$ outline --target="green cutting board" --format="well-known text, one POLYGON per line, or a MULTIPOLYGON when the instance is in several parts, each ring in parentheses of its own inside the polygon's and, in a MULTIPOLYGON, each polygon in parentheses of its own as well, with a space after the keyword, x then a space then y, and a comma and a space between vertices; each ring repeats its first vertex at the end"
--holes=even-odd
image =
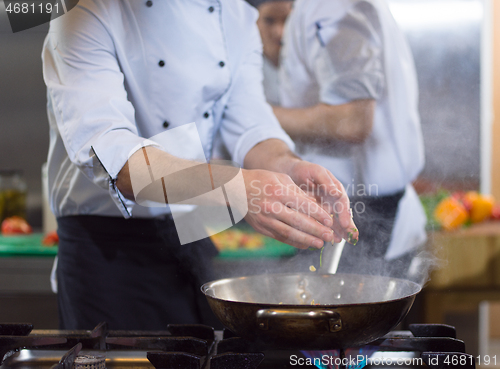
MULTIPOLYGON (((17 236, 0 236, 0 257, 27 256, 33 256, 52 257, 57 255, 57 246, 50 247, 42 245, 43 234, 37 234, 17 236)), ((223 259, 267 258, 276 258, 295 255, 297 249, 289 245, 280 242, 265 236, 263 246, 259 248, 251 249, 242 248, 233 250, 223 250, 219 252, 218 258, 223 259)))
POLYGON ((264 241, 264 245, 260 248, 250 249, 242 248, 231 250, 223 250, 219 252, 218 259, 233 259, 256 258, 277 258, 287 256, 291 256, 296 255, 297 249, 292 246, 285 244, 268 237, 266 237, 264 241))
POLYGON ((39 233, 28 235, 0 236, 0 257, 27 256, 35 256, 52 257, 57 255, 57 246, 53 246, 51 247, 42 245, 43 234, 39 233))

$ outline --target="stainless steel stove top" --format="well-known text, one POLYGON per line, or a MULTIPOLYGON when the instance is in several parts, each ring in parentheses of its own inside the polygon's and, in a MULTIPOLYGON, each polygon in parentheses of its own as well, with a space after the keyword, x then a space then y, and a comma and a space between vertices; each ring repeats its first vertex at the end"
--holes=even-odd
POLYGON ((432 369, 458 368, 463 369, 475 369, 475 363, 472 356, 465 353, 465 346, 463 342, 455 338, 454 327, 439 325, 412 325, 409 331, 394 331, 367 346, 342 350, 318 351, 284 350, 269 350, 255 342, 249 342, 233 336, 229 331, 215 331, 212 327, 187 325, 172 325, 168 331, 147 332, 127 331, 108 331, 103 323, 91 331, 31 330, 28 326, 18 331, 7 330, 7 334, 2 334, 2 324, 0 324, 0 359, 3 358, 0 369, 29 369, 33 368, 70 369, 77 355, 106 356, 106 368, 156 368, 215 369, 315 368, 360 369, 364 367, 382 369, 404 369, 428 367, 432 369))

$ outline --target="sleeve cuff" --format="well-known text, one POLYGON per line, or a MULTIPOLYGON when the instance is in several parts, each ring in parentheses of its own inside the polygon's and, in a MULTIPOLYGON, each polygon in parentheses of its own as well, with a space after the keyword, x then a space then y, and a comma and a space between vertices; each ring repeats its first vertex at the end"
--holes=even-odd
POLYGON ((98 162, 94 162, 93 178, 94 182, 98 185, 109 190, 110 196, 124 217, 128 218, 132 216, 132 212, 135 202, 125 198, 116 186, 116 179, 120 171, 133 153, 145 146, 157 146, 161 148, 161 146, 155 142, 138 136, 127 130, 119 130, 110 132, 95 142, 92 146, 93 153, 98 162), (120 142, 118 151, 116 145, 110 145, 109 142, 120 142))
POLYGON ((320 90, 320 100, 324 103, 332 105, 338 105, 347 103, 353 100, 366 99, 372 99, 377 100, 381 98, 384 90, 384 77, 382 73, 364 73, 356 75, 350 75, 350 74, 343 76, 334 82, 324 84, 320 90))
POLYGON ((295 145, 289 136, 280 128, 271 128, 258 126, 246 131, 238 140, 235 147, 233 160, 242 167, 246 155, 254 146, 263 141, 270 139, 279 139, 285 142, 290 149, 290 150, 294 151, 295 145))
POLYGON ((114 180, 109 180, 109 192, 112 199, 124 218, 130 218, 132 215, 134 204, 136 203, 131 200, 126 199, 116 186, 114 180))
POLYGON ((102 136, 96 141, 91 144, 94 152, 98 158, 101 165, 112 179, 116 179, 118 174, 129 158, 131 154, 142 147, 148 145, 143 143, 147 140, 127 130, 124 129, 111 131, 102 136))

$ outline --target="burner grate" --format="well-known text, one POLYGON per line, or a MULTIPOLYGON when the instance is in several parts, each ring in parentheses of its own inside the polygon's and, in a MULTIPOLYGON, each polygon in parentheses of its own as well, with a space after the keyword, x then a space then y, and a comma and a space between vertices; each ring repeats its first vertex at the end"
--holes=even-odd
POLYGON ((15 336, 26 336, 31 332, 33 328, 33 324, 23 323, 3 323, 1 324, 0 325, 0 336, 8 336, 6 335, 15 336))
MULTIPOLYGON (((92 331, 32 330, 32 326, 28 324, 0 324, 0 369, 15 368, 85 369, 120 368, 133 366, 137 368, 150 368, 217 369, 236 369, 294 368, 291 357, 299 359, 316 358, 324 353, 331 357, 343 357, 341 352, 333 350, 328 351, 270 350, 257 342, 250 342, 227 331, 216 331, 211 327, 200 325, 170 325, 167 331, 109 331, 105 323, 101 323, 92 331), (55 352, 49 361, 42 365, 46 351, 55 352), (33 361, 24 366, 30 356, 42 362, 33 361), (14 355, 20 351, 20 355, 14 355)), ((476 369, 474 356, 466 354, 463 341, 456 339, 456 333, 453 327, 441 325, 411 325, 409 331, 394 331, 364 347, 358 352, 371 357, 385 356, 397 358, 401 351, 410 353, 421 360, 420 364, 411 368, 428 366, 431 369, 476 369)), ((314 367, 307 364, 303 368, 314 367)), ((349 354, 349 348, 344 353, 349 354)))

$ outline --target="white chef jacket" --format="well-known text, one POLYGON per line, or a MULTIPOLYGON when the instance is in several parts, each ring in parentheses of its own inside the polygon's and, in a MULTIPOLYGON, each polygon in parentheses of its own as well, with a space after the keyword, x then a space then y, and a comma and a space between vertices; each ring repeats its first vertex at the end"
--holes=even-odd
POLYGON ((279 68, 274 65, 268 58, 264 56, 263 61, 263 86, 265 95, 267 102, 273 105, 279 105, 279 96, 280 92, 279 87, 279 68))
MULTIPOLYGON (((148 144, 144 140, 172 128, 195 122, 206 157, 210 158, 214 136, 219 132, 234 161, 242 165, 245 156, 254 145, 266 139, 277 138, 285 141, 293 150, 293 143, 281 128, 265 99, 262 87, 262 47, 256 23, 258 12, 242 0, 171 0, 167 1, 107 0, 80 0, 77 6, 66 14, 52 21, 42 52, 44 79, 47 87, 50 146, 48 160, 49 197, 52 211, 58 216, 82 214, 134 217, 148 217, 169 212, 168 208, 145 208, 124 198, 115 186, 116 178, 132 150, 148 144)), ((187 143, 185 157, 189 159, 190 147, 187 143)))
POLYGON ((297 142, 297 149, 303 158, 326 167, 343 183, 349 195, 362 194, 376 196, 389 195, 407 188, 406 194, 400 203, 394 229, 406 229, 402 222, 412 223, 408 232, 393 232, 393 238, 386 257, 390 258, 400 255, 425 239, 425 214, 414 190, 410 185, 424 166, 424 149, 418 111, 418 89, 416 73, 410 48, 384 0, 297 0, 285 27, 280 78, 280 99, 283 107, 298 108, 312 106, 321 102, 332 105, 342 104, 357 99, 376 99, 376 105, 372 132, 363 144, 351 144, 334 140, 326 145, 297 142))

